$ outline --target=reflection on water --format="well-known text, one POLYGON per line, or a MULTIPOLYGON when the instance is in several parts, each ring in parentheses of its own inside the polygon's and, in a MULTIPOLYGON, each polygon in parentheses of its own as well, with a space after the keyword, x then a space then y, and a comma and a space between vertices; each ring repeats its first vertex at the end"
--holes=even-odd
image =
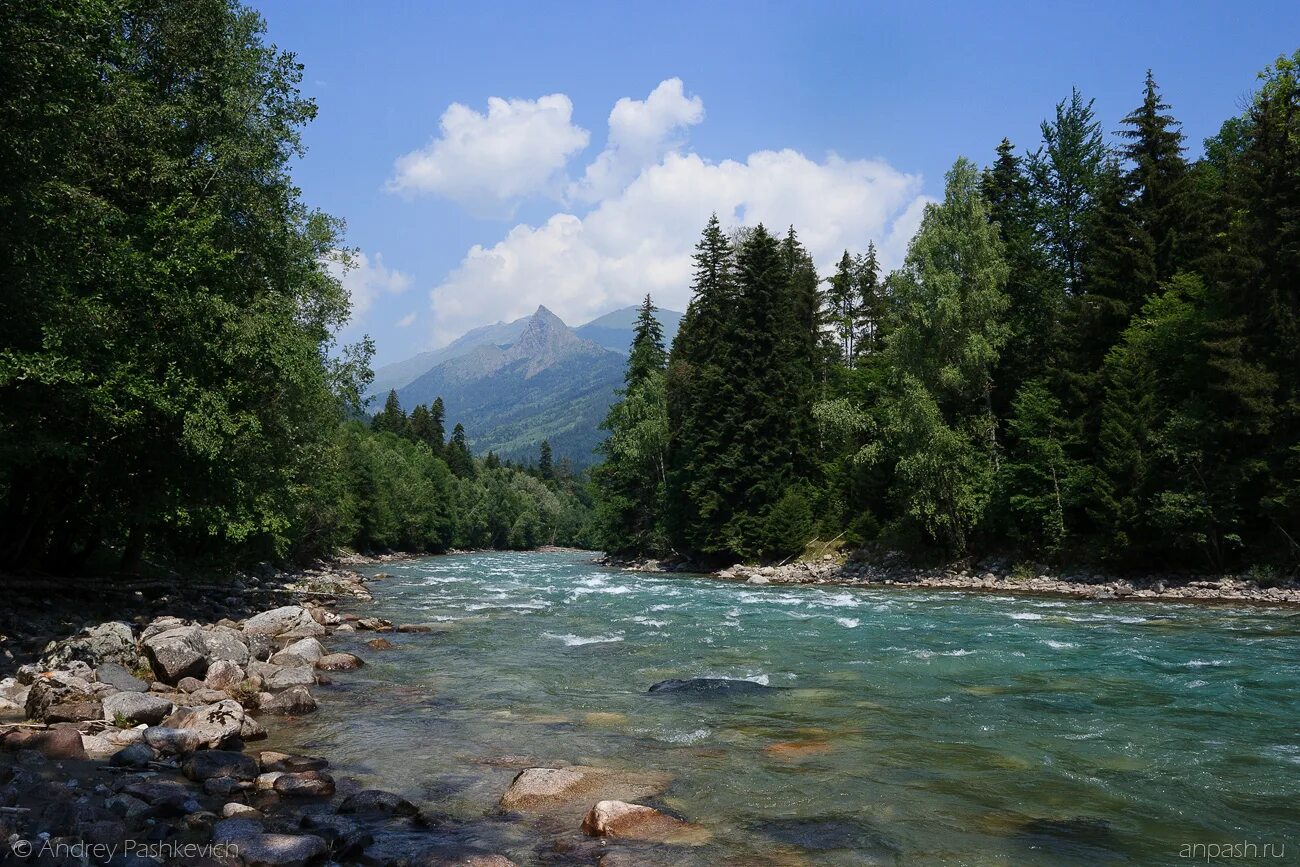
MULTIPOLYGON (((277 743, 324 752, 341 772, 426 802, 435 812, 469 820, 488 816, 518 767, 559 762, 669 772, 674 782, 656 804, 712 830, 712 844, 666 854, 645 848, 646 863, 972 864, 1177 863, 1184 842, 1300 842, 1300 731, 1297 727, 1298 619, 1288 611, 1149 603, 1110 603, 895 589, 762 587, 604 570, 575 553, 493 553, 440 557, 383 566, 390 575, 365 611, 399 622, 443 624, 436 632, 389 635, 395 650, 369 651, 361 635, 333 640, 371 663, 319 690, 320 713, 277 730, 277 743), (712 695, 646 692, 656 681, 699 677, 743 679, 772 688, 712 695)), ((550 852, 586 852, 574 821, 545 818, 481 823, 483 841, 522 863, 546 861, 550 852)))

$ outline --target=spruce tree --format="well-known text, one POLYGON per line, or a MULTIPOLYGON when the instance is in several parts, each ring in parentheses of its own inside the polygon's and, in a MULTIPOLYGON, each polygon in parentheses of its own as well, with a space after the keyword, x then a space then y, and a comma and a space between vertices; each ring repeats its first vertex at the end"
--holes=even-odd
POLYGON ((553 455, 552 448, 548 440, 544 439, 540 444, 538 470, 539 477, 545 480, 552 480, 554 476, 553 455))
POLYGON ((429 407, 430 423, 430 433, 428 439, 428 443, 436 456, 442 456, 445 446, 445 407, 443 398, 439 395, 429 407))
POLYGON ((384 409, 375 415, 372 421, 372 428, 377 432, 386 432, 401 436, 407 435, 408 421, 395 390, 390 390, 385 402, 384 409))
POLYGON ((634 329, 625 376, 625 384, 630 388, 642 381, 653 371, 661 371, 666 364, 667 356, 664 346, 663 328, 655 316, 657 310, 648 293, 639 310, 634 329))
POLYGON ((734 344, 737 326, 734 252, 715 214, 709 220, 693 253, 694 271, 691 299, 673 343, 667 372, 666 397, 669 436, 666 522, 672 545, 678 550, 700 552, 724 548, 722 508, 729 491, 715 487, 718 477, 724 477, 733 452, 728 436, 736 409, 737 382, 729 376, 728 356, 734 344))
POLYGON ((1042 146, 1029 157, 1029 169, 1039 206, 1038 215, 1052 264, 1066 291, 1077 294, 1083 290, 1083 274, 1089 227, 1088 215, 1106 153, 1100 122, 1095 119, 1092 100, 1085 100, 1077 88, 1072 90, 1071 96, 1057 105, 1054 120, 1041 123, 1042 146))
POLYGON ((879 351, 883 343, 883 326, 886 319, 886 298, 875 243, 869 241, 867 253, 854 259, 854 289, 856 296, 854 304, 857 320, 857 331, 854 350, 855 357, 870 355, 879 351))
POLYGON ((445 459, 448 466, 455 475, 462 478, 473 478, 475 474, 475 468, 463 425, 458 423, 454 426, 452 435, 445 449, 445 459))

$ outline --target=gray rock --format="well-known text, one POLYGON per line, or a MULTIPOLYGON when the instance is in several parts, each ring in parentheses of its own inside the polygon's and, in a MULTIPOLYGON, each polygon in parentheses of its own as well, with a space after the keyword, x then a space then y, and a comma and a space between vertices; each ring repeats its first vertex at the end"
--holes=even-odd
POLYGON ((90 684, 84 679, 60 672, 53 672, 46 676, 38 677, 30 686, 25 706, 28 718, 41 722, 50 721, 51 711, 58 705, 87 702, 92 700, 90 684))
POLYGON ((221 750, 202 750, 193 754, 184 764, 183 771, 187 778, 197 781, 203 781, 221 777, 250 782, 256 778, 259 772, 257 760, 240 752, 221 750))
POLYGON ((327 845, 322 838, 312 835, 297 835, 264 833, 251 838, 239 845, 240 856, 243 863, 260 867, 298 867, 320 859, 327 853, 327 845))
POLYGON ((72 638, 52 643, 46 647, 42 663, 44 668, 57 668, 66 666, 70 662, 79 661, 93 667, 105 662, 113 662, 126 666, 133 665, 138 655, 132 630, 126 623, 110 622, 86 630, 72 638))
POLYGON ((158 753, 146 743, 141 742, 128 746, 114 754, 110 759, 110 765, 117 767, 145 768, 149 763, 158 760, 158 753))
POLYGON ((265 688, 269 691, 276 692, 296 687, 304 687, 314 685, 317 681, 311 665, 289 667, 280 667, 268 675, 263 675, 265 688))
POLYGON ((188 676, 182 678, 175 684, 177 689, 187 693, 193 693, 206 687, 205 681, 197 677, 188 676))
POLYGON ((317 704, 306 687, 296 686, 276 694, 265 697, 261 703, 260 708, 262 712, 270 714, 287 715, 299 715, 315 711, 317 704))
POLYGON ((245 679, 245 674, 239 664, 227 659, 218 659, 210 663, 204 682, 209 689, 222 690, 232 689, 245 679))
POLYGON ((97 671, 97 678, 101 683, 105 683, 122 692, 135 692, 141 693, 149 691, 149 683, 135 676, 125 667, 116 663, 108 662, 100 665, 97 671))
POLYGON ((202 733, 194 730, 173 728, 165 726, 149 727, 144 731, 143 742, 161 753, 169 755, 184 755, 194 752, 204 745, 205 741, 202 733))
POLYGON ((693 678, 689 679, 670 679, 653 684, 648 691, 653 694, 676 694, 706 697, 719 697, 767 692, 776 688, 746 680, 719 678, 693 678))
POLYGON ((326 651, 319 641, 312 637, 301 639, 290 644, 270 658, 270 663, 287 666, 313 665, 325 655, 326 651))
POLYGON ((204 674, 208 664, 202 630, 194 625, 167 630, 151 636, 143 641, 145 653, 159 679, 165 682, 174 684, 186 677, 201 678, 204 674))
POLYGON ((259 634, 276 636, 300 629, 314 629, 319 631, 306 634, 323 634, 324 630, 311 616, 309 612, 300 606, 285 606, 257 614, 247 620, 243 627, 243 632, 247 635, 259 634))
POLYGON ((222 742, 240 733, 246 715, 242 707, 237 702, 228 699, 214 704, 182 710, 173 715, 167 722, 169 727, 197 732, 206 747, 212 749, 218 748, 222 742))
POLYGON ((142 642, 154 636, 186 625, 185 621, 180 618, 173 616, 163 616, 157 618, 144 628, 140 637, 142 642))
POLYGON ((108 696, 103 701, 103 719, 114 721, 120 717, 133 724, 157 725, 174 710, 174 706, 172 702, 155 694, 134 692, 121 692, 108 696))
POLYGON ((203 629, 202 640, 206 655, 210 662, 221 660, 229 661, 239 666, 246 665, 250 657, 248 642, 240 631, 226 626, 219 625, 203 629))

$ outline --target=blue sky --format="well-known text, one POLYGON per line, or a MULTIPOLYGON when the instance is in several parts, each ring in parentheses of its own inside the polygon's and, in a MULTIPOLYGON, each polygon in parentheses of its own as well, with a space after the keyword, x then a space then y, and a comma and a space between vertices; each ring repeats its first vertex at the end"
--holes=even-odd
POLYGON ((342 338, 371 333, 381 365, 445 342, 470 327, 522 315, 543 302, 573 325, 633 302, 647 290, 666 306, 682 308, 688 295, 690 245, 712 209, 727 222, 794 223, 820 261, 873 239, 895 265, 928 197, 941 195, 944 171, 959 154, 985 164, 1003 135, 1025 148, 1037 144, 1038 124, 1074 84, 1095 101, 1108 131, 1138 102, 1145 70, 1152 67, 1196 154, 1201 141, 1241 107, 1261 67, 1300 46, 1300 3, 1094 2, 978 3, 447 3, 267 2, 258 3, 273 42, 296 53, 306 67, 303 89, 320 107, 295 174, 308 202, 348 221, 347 241, 364 257, 346 279, 358 312, 342 338))

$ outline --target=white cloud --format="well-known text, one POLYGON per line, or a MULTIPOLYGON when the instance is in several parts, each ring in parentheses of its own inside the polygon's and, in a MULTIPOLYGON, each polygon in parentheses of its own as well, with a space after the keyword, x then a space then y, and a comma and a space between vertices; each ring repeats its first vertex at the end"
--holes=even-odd
POLYGON ((681 79, 671 78, 660 83, 645 100, 636 100, 626 97, 619 99, 609 115, 609 137, 605 148, 587 168, 583 178, 569 188, 570 199, 594 203, 621 190, 645 168, 658 162, 665 154, 679 146, 684 140, 685 129, 704 120, 703 101, 698 96, 686 97, 681 79))
POLYGON ((689 301, 693 246, 710 214, 716 211, 724 225, 764 223, 777 234, 793 223, 823 272, 828 272, 845 247, 859 252, 875 239, 884 267, 898 265, 927 200, 920 195, 921 179, 876 160, 847 160, 832 154, 819 162, 792 150, 754 152, 744 161, 709 162, 698 156, 671 151, 584 216, 558 212, 539 226, 517 225, 496 245, 472 247, 459 265, 431 294, 436 318, 435 340, 441 343, 480 323, 522 317, 543 303, 571 324, 578 324, 615 307, 635 304, 648 290, 661 306, 682 310, 689 301))
POLYGON ((412 311, 397 321, 395 325, 399 328, 407 328, 415 322, 417 314, 413 311, 412 311))
POLYGON ((425 147, 398 157, 387 189, 394 192, 436 194, 482 212, 509 208, 516 199, 540 192, 560 193, 563 184, 562 171, 570 156, 588 146, 589 132, 571 123, 573 104, 565 94, 550 94, 536 100, 489 98, 487 114, 455 102, 440 117, 441 134, 425 147))
POLYGON ((407 290, 412 282, 410 275, 384 266, 382 254, 376 253, 373 260, 363 252, 357 251, 348 256, 338 251, 325 258, 326 267, 333 276, 340 281, 351 300, 351 321, 355 323, 367 314, 382 294, 398 294, 407 290))

